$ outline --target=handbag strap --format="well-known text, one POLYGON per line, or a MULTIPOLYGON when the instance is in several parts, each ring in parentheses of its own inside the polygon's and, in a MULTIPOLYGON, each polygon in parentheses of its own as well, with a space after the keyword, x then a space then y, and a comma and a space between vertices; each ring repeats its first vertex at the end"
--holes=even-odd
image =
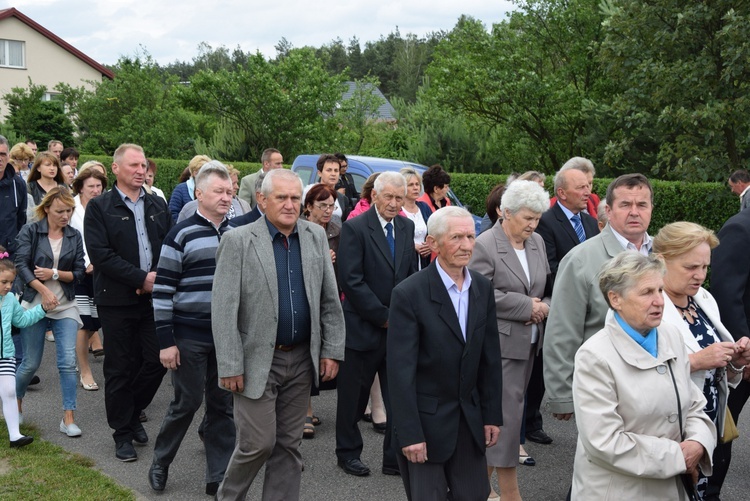
POLYGON ((682 418, 681 401, 678 389, 672 367, 671 358, 668 362, 668 366, 671 378, 675 392, 677 401, 678 415, 680 430, 681 441, 685 439, 685 435, 682 422, 682 418))

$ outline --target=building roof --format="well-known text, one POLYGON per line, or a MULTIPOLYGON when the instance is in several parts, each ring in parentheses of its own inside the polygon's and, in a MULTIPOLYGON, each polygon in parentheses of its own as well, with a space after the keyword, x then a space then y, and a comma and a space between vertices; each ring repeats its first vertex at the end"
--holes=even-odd
POLYGON ((0 21, 7 18, 14 17, 73 55, 98 71, 104 76, 110 79, 114 79, 114 73, 79 50, 53 33, 23 14, 15 8, 9 8, 0 10, 0 21))
MULTIPOLYGON (((378 88, 368 83, 363 85, 372 87, 372 93, 382 99, 383 103, 379 107, 377 111, 372 118, 377 120, 394 121, 396 120, 396 113, 395 109, 388 100, 378 88)), ((342 96, 342 100, 347 100, 352 98, 357 85, 353 80, 345 82, 348 87, 342 96)))

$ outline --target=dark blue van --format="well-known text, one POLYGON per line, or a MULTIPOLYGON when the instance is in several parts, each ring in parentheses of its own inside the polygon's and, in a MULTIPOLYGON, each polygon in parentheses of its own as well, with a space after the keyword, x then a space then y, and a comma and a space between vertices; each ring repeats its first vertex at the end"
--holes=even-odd
MULTIPOLYGON (((414 168, 421 175, 428 167, 424 165, 406 161, 363 156, 347 155, 348 165, 347 173, 352 174, 357 191, 361 193, 363 184, 370 175, 376 172, 393 171, 397 172, 406 167, 414 168)), ((317 182, 317 170, 316 163, 320 155, 300 155, 293 161, 292 170, 298 174, 305 185, 317 182)), ((453 205, 464 207, 453 191, 449 190, 447 195, 453 205)), ((481 222, 481 218, 474 216, 475 228, 478 236, 481 222)))

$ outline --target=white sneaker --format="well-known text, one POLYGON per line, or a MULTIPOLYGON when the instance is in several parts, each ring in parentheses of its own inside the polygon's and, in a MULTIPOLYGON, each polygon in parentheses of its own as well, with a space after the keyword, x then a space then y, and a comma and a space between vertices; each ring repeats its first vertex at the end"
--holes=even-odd
POLYGON ((65 434, 69 437, 78 437, 82 435, 81 429, 74 423, 70 423, 72 424, 66 426, 63 419, 60 424, 60 432, 65 434))

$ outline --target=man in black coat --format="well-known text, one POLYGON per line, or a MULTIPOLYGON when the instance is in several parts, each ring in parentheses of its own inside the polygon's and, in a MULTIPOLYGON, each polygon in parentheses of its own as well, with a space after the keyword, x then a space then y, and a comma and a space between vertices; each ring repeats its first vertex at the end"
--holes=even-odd
MULTIPOLYGON (((344 223, 341 231, 338 256, 339 283, 345 296, 343 305, 346 327, 346 341, 345 360, 340 368, 337 387, 336 453, 339 465, 346 473, 358 476, 369 475, 370 469, 360 461, 363 442, 357 423, 363 415, 375 374, 379 375, 386 412, 390 416, 386 364, 386 339, 391 293, 395 286, 416 271, 416 254, 414 248, 414 223, 399 215, 406 192, 405 178, 396 172, 384 172, 377 179, 372 194, 372 207, 365 213, 344 223)), ((389 416, 386 423, 386 432, 383 445, 383 473, 393 475, 399 473, 395 452, 391 446, 391 421, 389 416)))
POLYGON ((112 170, 117 180, 112 190, 91 200, 86 208, 84 220, 85 242, 94 270, 94 297, 105 338, 105 357, 103 369, 105 380, 105 405, 108 423, 113 430, 117 459, 127 462, 137 460, 137 455, 132 444, 146 445, 148 437, 139 420, 140 413, 152 400, 166 371, 159 359, 159 347, 156 335, 151 295, 163 240, 173 223, 167 204, 157 196, 146 193, 143 187, 147 169, 147 162, 142 147, 132 144, 122 144, 114 153, 112 170))
POLYGON ((467 267, 474 245, 474 224, 471 215, 464 208, 446 207, 435 212, 428 222, 428 244, 438 257, 430 266, 402 282, 392 292, 387 349, 387 358, 394 440, 402 453, 397 457, 409 501, 445 499, 449 490, 467 500, 485 500, 490 493, 484 449, 496 443, 502 421, 502 369, 493 288, 489 280, 467 267))
MULTIPOLYGON (((745 337, 750 337, 750 251, 750 210, 744 210, 728 219, 717 235, 721 243, 712 251, 711 268, 711 293, 717 302, 722 323, 733 336, 735 340, 745 337)), ((706 492, 706 499, 719 499, 719 494, 731 460, 732 443, 718 444, 714 456, 714 470, 706 492)), ((744 372, 743 381, 735 388, 730 390, 727 405, 737 423, 740 412, 750 396, 750 384, 747 380, 750 375, 750 366, 744 372)))

